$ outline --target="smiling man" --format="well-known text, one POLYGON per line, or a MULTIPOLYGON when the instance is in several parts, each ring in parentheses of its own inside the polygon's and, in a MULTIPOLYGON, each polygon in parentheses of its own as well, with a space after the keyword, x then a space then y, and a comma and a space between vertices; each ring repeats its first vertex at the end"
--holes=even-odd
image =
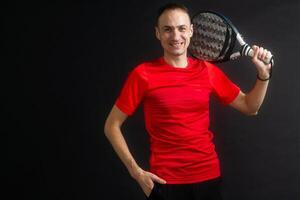
POLYGON ((162 12, 157 21, 157 26, 155 27, 156 33, 156 37, 159 39, 164 50, 164 58, 166 62, 173 66, 183 68, 187 66, 187 49, 190 42, 190 39, 193 33, 193 27, 190 22, 190 18, 185 8, 180 9, 171 9, 166 12, 162 12))
POLYGON ((131 72, 105 123, 105 133, 119 157, 127 168, 131 176, 138 182, 148 199, 183 200, 221 200, 220 188, 221 178, 219 162, 212 139, 214 134, 209 130, 209 102, 211 94, 215 95, 223 104, 228 105, 248 115, 255 115, 261 106, 267 89, 270 66, 261 62, 270 52, 260 47, 252 46, 255 54, 252 60, 257 69, 259 78, 250 92, 246 94, 241 91, 239 87, 229 80, 225 74, 214 65, 204 61, 191 58, 187 56, 187 51, 193 32, 193 27, 186 7, 176 4, 167 4, 159 10, 155 30, 156 37, 160 42, 164 53, 160 58, 142 63, 131 72), (150 170, 147 171, 139 167, 129 150, 121 130, 121 126, 128 116, 132 115, 140 103, 143 103, 146 130, 149 134, 150 144, 150 170))

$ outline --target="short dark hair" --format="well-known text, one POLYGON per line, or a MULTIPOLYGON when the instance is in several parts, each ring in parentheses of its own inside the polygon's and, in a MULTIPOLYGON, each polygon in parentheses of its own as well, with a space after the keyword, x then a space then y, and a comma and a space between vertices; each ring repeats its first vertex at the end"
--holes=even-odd
POLYGON ((165 11, 170 10, 174 10, 179 9, 185 12, 189 17, 190 18, 189 12, 188 8, 181 4, 175 3, 168 3, 159 8, 157 13, 156 20, 156 26, 158 26, 159 19, 160 17, 165 11))

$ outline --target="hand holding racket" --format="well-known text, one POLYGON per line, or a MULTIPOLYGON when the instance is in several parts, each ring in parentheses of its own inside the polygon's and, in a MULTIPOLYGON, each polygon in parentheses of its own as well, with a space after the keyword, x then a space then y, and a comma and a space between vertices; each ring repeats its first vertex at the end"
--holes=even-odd
MULTIPOLYGON (((214 12, 207 11, 205 12, 201 12, 195 15, 192 19, 192 23, 194 27, 193 37, 191 38, 191 42, 189 47, 189 51, 192 56, 196 58, 212 62, 222 62, 235 59, 241 56, 249 56, 253 57, 254 53, 253 49, 245 42, 238 31, 232 23, 226 18, 222 15, 214 12)), ((274 60, 272 54, 268 52, 268 55, 264 55, 262 61, 266 64, 271 64, 271 69, 274 64, 274 60)), ((270 73, 271 76, 271 70, 270 73)))

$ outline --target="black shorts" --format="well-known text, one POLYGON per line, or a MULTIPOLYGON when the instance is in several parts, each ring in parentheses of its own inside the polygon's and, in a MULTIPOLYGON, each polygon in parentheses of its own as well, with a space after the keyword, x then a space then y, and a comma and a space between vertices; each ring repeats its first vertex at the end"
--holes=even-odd
POLYGON ((218 178, 214 179, 198 183, 186 184, 161 184, 155 183, 150 195, 147 199, 152 200, 222 200, 221 195, 221 178, 218 178))

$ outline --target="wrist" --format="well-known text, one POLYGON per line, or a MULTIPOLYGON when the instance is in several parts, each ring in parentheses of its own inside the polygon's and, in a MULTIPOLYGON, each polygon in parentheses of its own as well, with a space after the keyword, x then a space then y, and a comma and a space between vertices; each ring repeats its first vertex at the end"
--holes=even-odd
POLYGON ((268 81, 270 78, 271 77, 270 74, 266 75, 263 75, 257 74, 257 79, 261 81, 268 81))
POLYGON ((272 76, 272 64, 269 69, 270 70, 258 70, 257 75, 257 79, 261 81, 266 81, 270 80, 270 79, 272 76))
POLYGON ((140 167, 136 166, 134 166, 130 168, 129 171, 130 174, 133 179, 137 180, 139 176, 143 173, 143 171, 140 167))

